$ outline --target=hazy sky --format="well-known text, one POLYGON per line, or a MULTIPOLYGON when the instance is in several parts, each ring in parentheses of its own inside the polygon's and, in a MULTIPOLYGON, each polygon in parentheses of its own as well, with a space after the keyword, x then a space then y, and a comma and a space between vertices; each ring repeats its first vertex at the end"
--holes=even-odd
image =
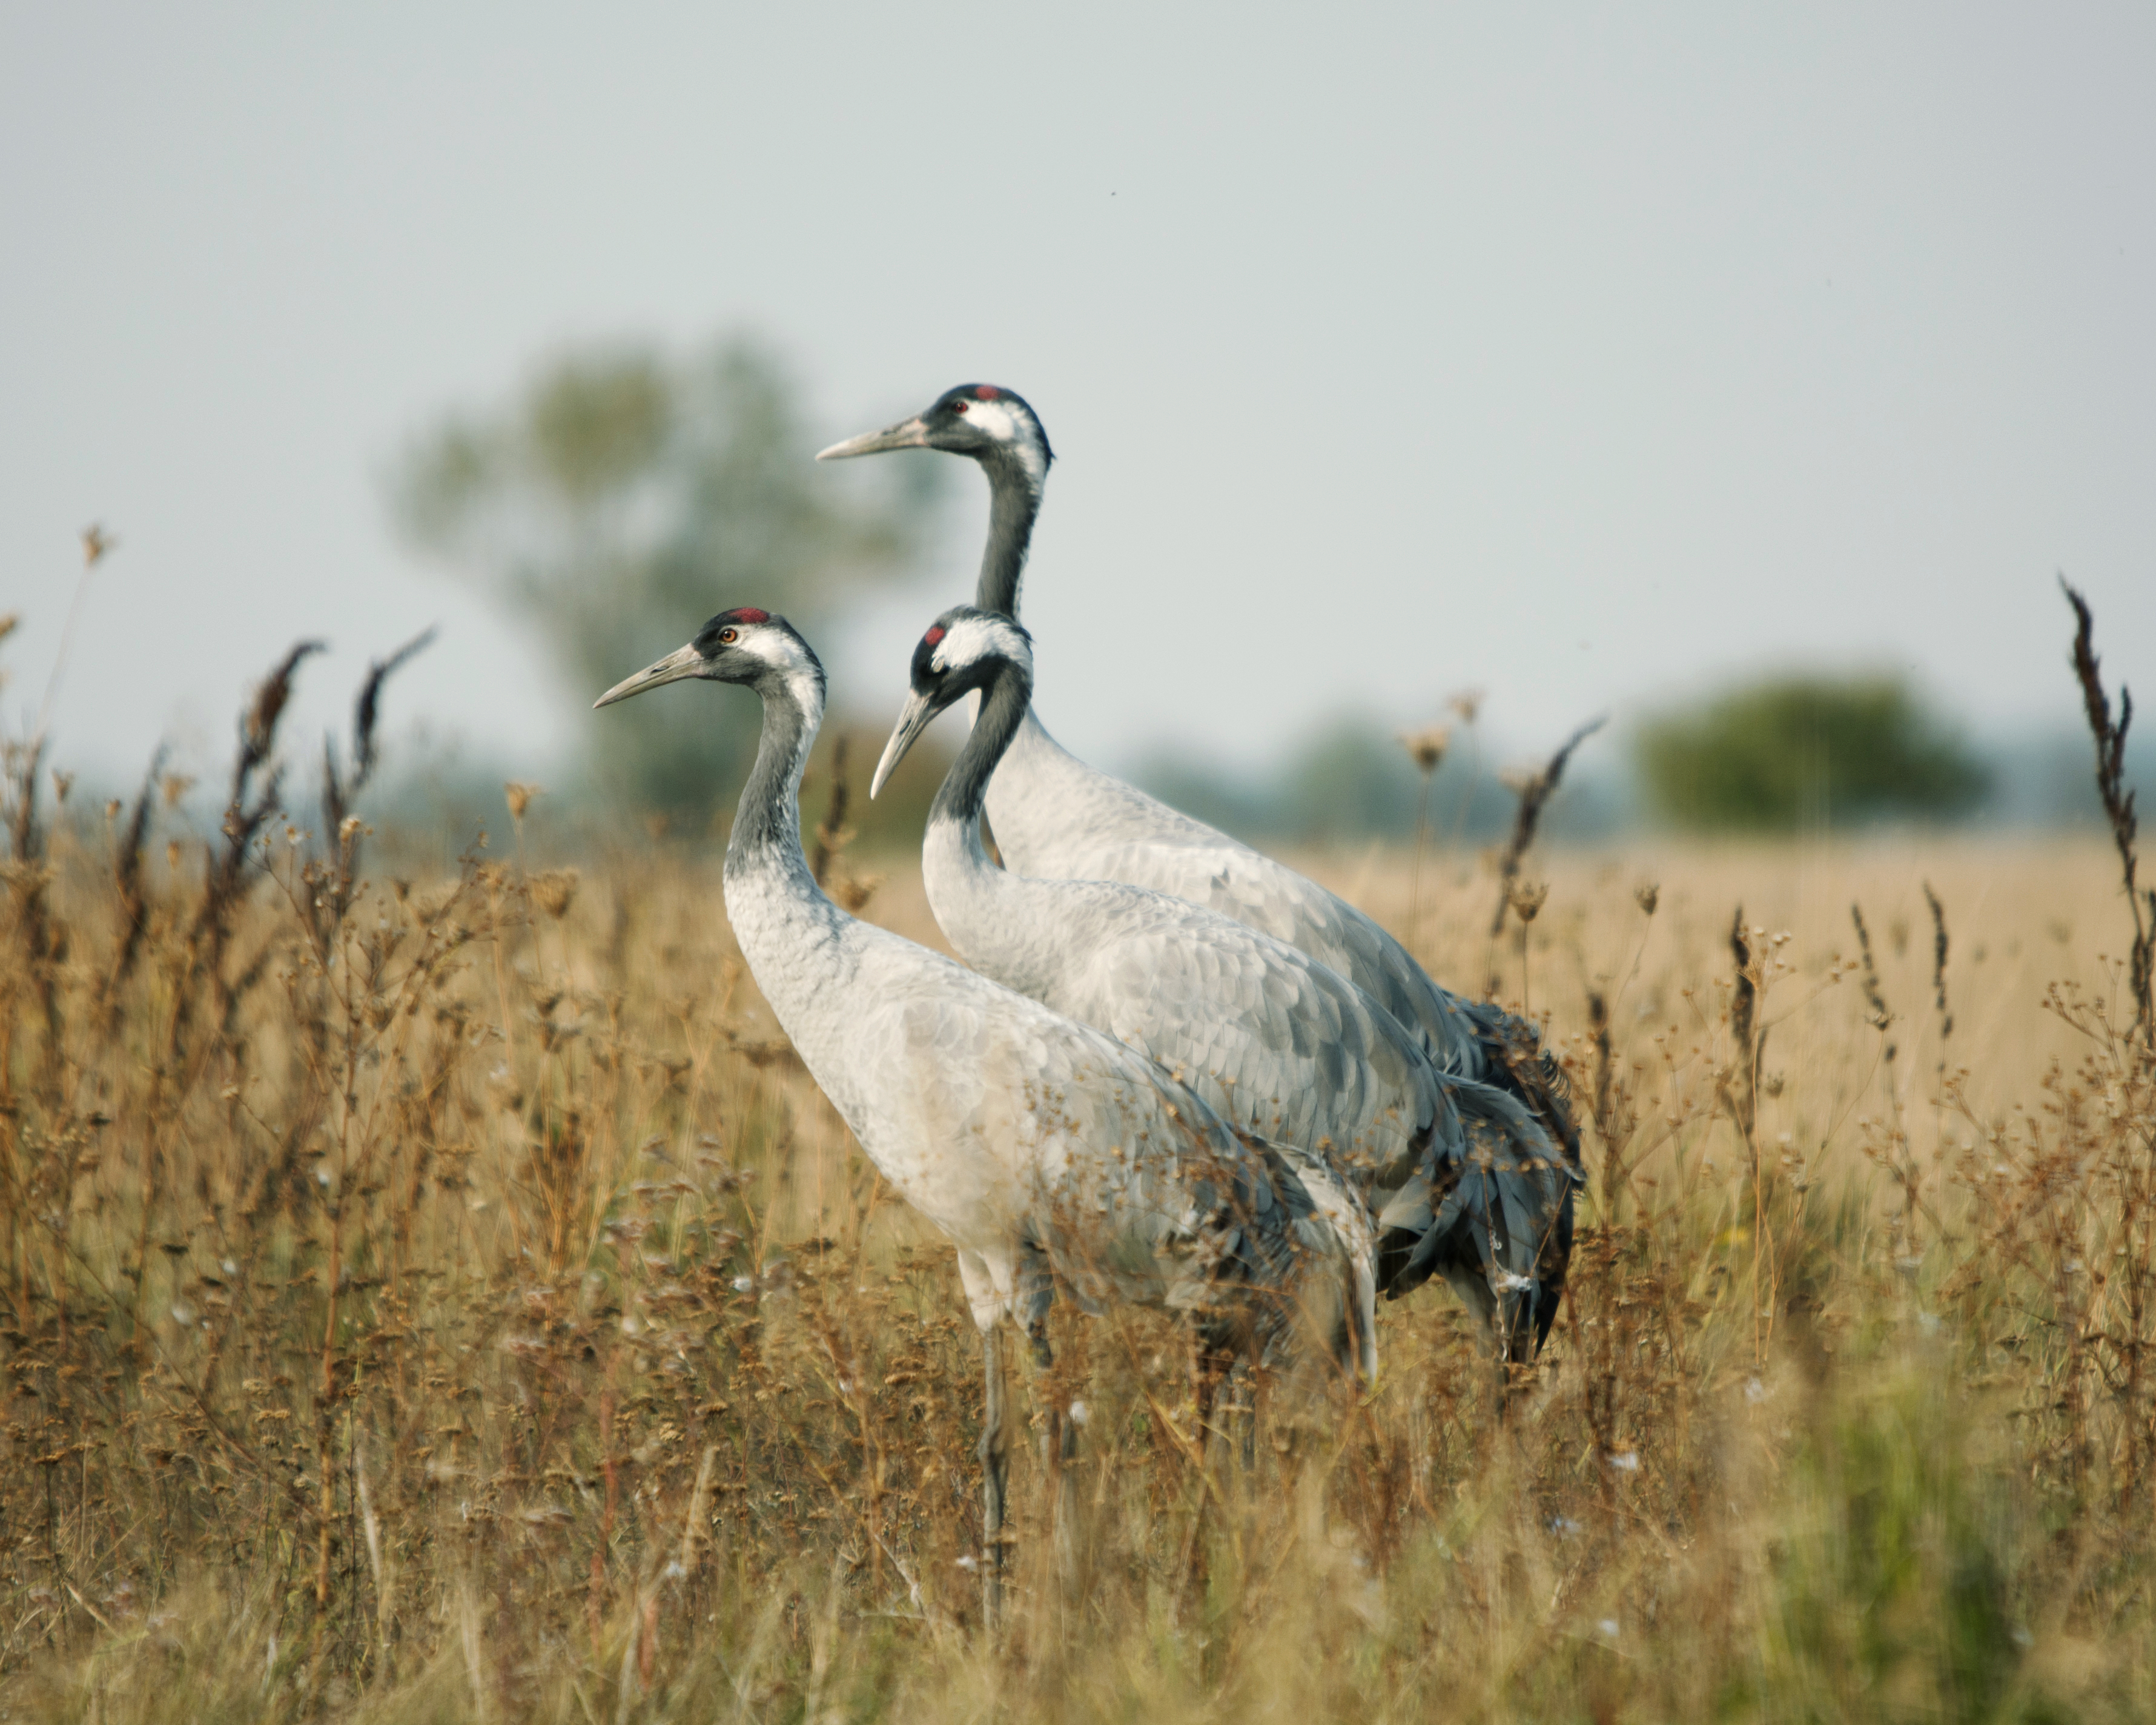
MULTIPOLYGON (((380 477, 408 434, 449 406, 501 400, 562 343, 642 334, 685 347, 737 326, 770 332, 795 360, 823 436, 880 426, 962 379, 1003 382, 1034 401, 1060 453, 1027 594, 1050 727, 1108 762, 1169 737, 1250 763, 1342 706, 1415 722, 1463 685, 1487 688, 1491 721, 1522 748, 1765 664, 1902 663, 1974 720, 2071 719, 2058 569, 2092 594, 2112 672, 2156 684, 2156 10, 2138 6, 1445 7, 117 7, 14 3, 0 11, 0 606, 30 619, 4 652, 11 726, 43 691, 88 521, 106 521, 124 543, 96 578, 55 713, 61 758, 131 768, 163 730, 222 757, 240 691, 297 634, 327 635, 338 657, 309 674, 304 720, 318 732, 370 656, 437 619, 444 633, 392 705, 536 773, 588 722, 591 691, 558 685, 532 640, 401 550, 387 527, 380 477)), ((940 575, 906 603, 873 607, 826 657, 855 705, 894 706, 911 639, 937 608, 969 593, 985 502, 968 472, 940 575)))

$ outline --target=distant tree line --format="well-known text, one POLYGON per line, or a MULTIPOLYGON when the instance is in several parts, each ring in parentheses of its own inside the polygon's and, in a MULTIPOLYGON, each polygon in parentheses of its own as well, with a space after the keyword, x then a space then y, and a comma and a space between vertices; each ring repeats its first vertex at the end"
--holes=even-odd
MULTIPOLYGON (((824 639, 851 593, 908 570, 923 550, 943 463, 875 463, 880 488, 831 485, 816 468, 801 389, 768 347, 745 336, 684 357, 639 344, 578 347, 558 356, 505 400, 448 413, 411 442, 391 475, 392 511, 409 543, 531 623, 572 689, 592 696, 683 642, 712 611, 741 603, 785 610, 814 638, 824 639)), ((2058 772, 2082 747, 2035 742, 1987 760, 1898 676, 1793 675, 1743 685, 1650 717, 1631 732, 1631 788, 1606 755, 1584 754, 1550 811, 1552 836, 1595 837, 1643 813, 1688 830, 1767 833, 1841 829, 1881 821, 1959 819, 1985 812, 2036 824, 2081 817, 2095 806, 2081 771, 2058 772)), ((1509 819, 1511 796, 1474 743, 1472 710, 1429 786, 1397 741, 1372 721, 1346 717, 1316 729, 1282 766, 1259 776, 1162 754, 1140 766, 1140 782, 1190 812, 1255 840, 1314 843, 1410 834, 1419 805, 1437 841, 1486 842, 1509 819)), ((757 726, 752 702, 681 700, 629 703, 586 729, 592 790, 696 827, 726 805, 757 726)), ((875 806, 854 800, 860 824, 900 831, 932 791, 939 757, 924 752, 875 806)))
POLYGON ((1796 675, 1727 691, 1691 709, 1663 713, 1641 726, 1635 754, 1642 783, 1656 813, 1674 824, 1695 829, 1773 832, 1843 828, 1889 819, 1945 820, 1968 815, 1982 803, 1993 782, 1988 765, 1897 676, 1876 675, 1845 678, 1796 675))
MULTIPOLYGON (((410 543, 532 623, 572 687, 591 696, 685 642, 712 613, 752 603, 784 613, 815 640, 849 592, 903 571, 917 555, 927 525, 937 469, 930 463, 882 464, 883 490, 834 485, 816 467, 800 389, 768 347, 745 337, 685 358, 642 346, 578 348, 554 360, 508 401, 449 413, 413 441, 391 477, 392 511, 410 543)), ((619 801, 694 819, 732 788, 759 722, 752 701, 684 699, 627 703, 587 729, 595 786, 619 801)))

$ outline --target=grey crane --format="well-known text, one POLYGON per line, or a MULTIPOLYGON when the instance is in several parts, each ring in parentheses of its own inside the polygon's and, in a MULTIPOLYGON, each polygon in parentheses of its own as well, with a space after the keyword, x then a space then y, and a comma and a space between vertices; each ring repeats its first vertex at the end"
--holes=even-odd
POLYGON ((1189 1314, 1203 1358, 1276 1350, 1307 1307, 1338 1355, 1368 1376, 1376 1371, 1371 1244, 1359 1201, 1301 1152, 1235 1133, 1190 1089, 1132 1049, 925 948, 848 915, 817 889, 799 844, 798 784, 824 709, 824 672, 809 646, 783 617, 747 607, 714 616, 690 643, 606 692, 598 707, 690 677, 747 685, 762 701, 762 735, 727 846, 723 876, 726 911, 750 972, 808 1068, 886 1181, 956 1245, 961 1278, 984 1346, 985 1414, 981 1447, 990 1612, 996 1605, 1007 1469, 999 1327, 1016 1322, 1046 1363, 1045 1313, 1059 1281, 1088 1311, 1126 1302, 1189 1314))
POLYGON ((961 605, 939 615, 915 647, 906 703, 875 772, 871 794, 937 715, 970 694, 982 696, 974 726, 932 803, 922 854, 931 909, 959 954, 984 973, 1078 1020, 1098 1026, 1163 1064, 1235 1126, 1316 1153, 1379 1210, 1378 1286, 1393 1298, 1440 1274, 1493 1332, 1501 1357, 1524 1362, 1539 1345, 1558 1307, 1571 1245, 1573 1170, 1517 1098, 1474 1081, 1441 1074, 1415 1036, 1355 985, 1301 950, 1203 906, 1124 882, 1025 878, 993 865, 979 831, 986 790, 1024 723, 1034 685, 1029 637, 1004 615, 961 605))
MULTIPOLYGON (((1491 1082, 1521 1097, 1576 1167, 1580 1150, 1562 1074, 1530 1024, 1492 1006, 1472 1003, 1438 987, 1404 947, 1374 920, 1297 872, 1079 761, 1058 746, 1029 711, 988 789, 986 808, 1004 862, 1019 873, 1042 877, 1127 881, 1206 906, 1295 946, 1340 973, 1420 1036, 1430 1056, 1447 1072, 1491 1082)), ((821 450, 822 460, 922 447, 968 457, 979 464, 990 485, 992 516, 975 598, 978 608, 1018 619, 1020 583, 1053 453, 1038 416, 1020 396, 998 385, 974 383, 948 389, 923 413, 821 450)))

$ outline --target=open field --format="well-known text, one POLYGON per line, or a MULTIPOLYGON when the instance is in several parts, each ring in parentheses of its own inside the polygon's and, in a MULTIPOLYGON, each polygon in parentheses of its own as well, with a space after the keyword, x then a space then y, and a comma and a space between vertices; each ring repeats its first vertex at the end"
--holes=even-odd
MULTIPOLYGON (((400 878, 392 834, 360 855, 356 887, 267 824, 271 878, 238 876, 122 811, 56 829, 41 858, 11 862, 0 986, 0 1717, 95 1720, 1125 1717, 1273 1719, 2138 1718, 2156 1714, 2156 1089, 2115 1019, 2126 924, 2107 846, 1943 840, 1530 855, 1526 875, 1548 886, 1527 942, 1486 935, 1496 886, 1471 858, 1443 851, 1305 860, 1411 938, 1441 978, 1543 1016, 1573 1076, 1590 1171, 1568 1305, 1512 1420, 1502 1425, 1462 1312, 1436 1286, 1383 1312, 1382 1384, 1299 1410, 1265 1397, 1252 1466, 1193 1443, 1183 1352, 1163 1324, 1057 1314, 1058 1363, 1087 1404, 1070 1551, 1052 1553, 1039 1454, 1019 1449, 1015 1607, 999 1636, 978 1625, 978 1353, 948 1250, 887 1196, 788 1052, 732 952, 712 855, 633 855, 547 869, 540 817, 451 875, 400 878)), ((933 938, 908 860, 844 858, 873 918, 933 938)))

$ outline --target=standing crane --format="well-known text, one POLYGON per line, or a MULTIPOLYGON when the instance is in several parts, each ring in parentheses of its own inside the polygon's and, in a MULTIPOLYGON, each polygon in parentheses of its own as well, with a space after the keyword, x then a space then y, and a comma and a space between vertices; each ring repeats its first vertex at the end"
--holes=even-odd
MULTIPOLYGON (((1561 1073, 1530 1024, 1493 1006, 1474 1004, 1438 987, 1396 938, 1366 914, 1284 865, 1081 762, 1058 746, 1029 710, 989 788, 985 805, 1002 857, 1016 872, 1040 877, 1125 881, 1206 906, 1294 946, 1345 976, 1419 1036, 1431 1057, 1445 1072, 1490 1082, 1521 1097, 1577 1168, 1580 1146, 1561 1073)), ((991 486, 990 521, 975 604, 1017 620, 1020 584, 1053 452, 1036 413, 1017 393, 993 384, 964 384, 945 392, 925 413, 821 450, 819 460, 922 447, 968 457, 979 464, 991 486)))
POLYGON ((955 1243, 963 1287, 983 1342, 985 1411, 981 1445, 989 1611, 998 1609, 1007 1472, 1001 1326, 1017 1323, 1047 1364, 1046 1314, 1058 1281, 1089 1311, 1127 1303, 1190 1315, 1201 1360, 1270 1353, 1286 1342, 1306 1300, 1337 1356, 1369 1378, 1376 1371, 1372 1253, 1360 1203, 1301 1152, 1235 1134, 1194 1091, 1124 1045, 914 943, 847 915, 817 887, 801 849, 798 788, 824 710, 824 672, 808 644, 783 617, 745 607, 716 615, 690 643, 604 693, 598 707, 690 677, 747 685, 763 703, 762 735, 727 846, 723 877, 726 911, 752 975, 808 1068, 886 1181, 955 1243))
POLYGON ((962 605, 939 615, 914 649, 909 693, 871 783, 871 796, 936 716, 970 694, 982 696, 974 726, 932 805, 922 855, 931 909, 959 954, 982 973, 1070 1017, 1106 1030, 1165 1065, 1235 1126, 1315 1153, 1378 1210, 1378 1285, 1393 1298, 1440 1274, 1494 1335, 1499 1357, 1524 1363, 1540 1345, 1558 1309, 1571 1246, 1573 1171, 1517 1099, 1479 1082, 1440 1074, 1414 1034, 1350 982, 1301 950, 1204 906, 1125 882, 1030 879, 994 866, 979 831, 986 791, 1026 719, 1034 684, 1029 637, 1007 616, 962 605))

